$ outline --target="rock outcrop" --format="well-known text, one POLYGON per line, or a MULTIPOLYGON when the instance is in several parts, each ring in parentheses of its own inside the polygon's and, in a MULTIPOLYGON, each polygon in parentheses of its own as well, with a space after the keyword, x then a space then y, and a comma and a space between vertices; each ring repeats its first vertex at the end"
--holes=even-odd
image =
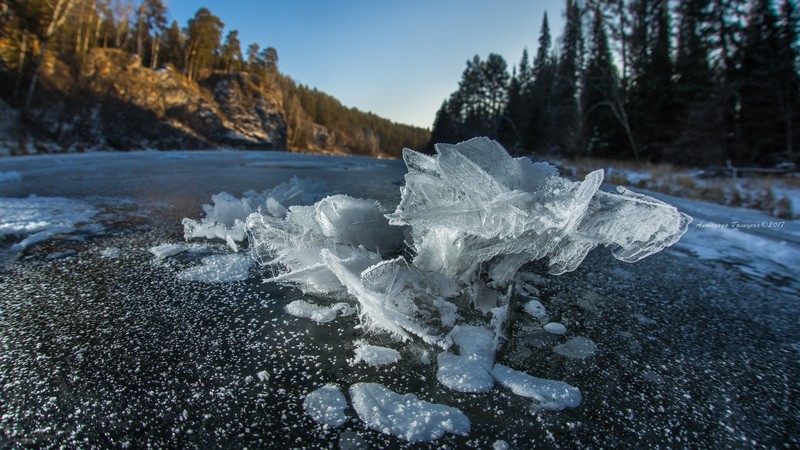
POLYGON ((6 125, 14 131, 5 133, 5 144, 16 153, 35 153, 48 150, 77 151, 88 149, 172 149, 247 148, 269 150, 285 150, 287 146, 287 131, 281 90, 261 82, 254 76, 244 73, 212 75, 200 84, 189 81, 170 67, 154 70, 142 66, 137 56, 119 50, 95 49, 88 54, 72 84, 63 83, 65 67, 59 67, 57 62, 44 74, 41 97, 47 100, 39 103, 24 118, 25 127, 19 128, 16 111, 4 104, 3 108, 13 112, 14 124, 6 125))

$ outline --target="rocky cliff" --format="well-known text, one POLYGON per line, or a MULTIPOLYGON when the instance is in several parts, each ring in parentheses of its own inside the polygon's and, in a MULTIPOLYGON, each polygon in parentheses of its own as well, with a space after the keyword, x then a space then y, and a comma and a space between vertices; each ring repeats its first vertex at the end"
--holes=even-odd
MULTIPOLYGON (((243 149, 290 150, 345 154, 351 152, 352 135, 345 139, 336 131, 313 122, 304 111, 293 111, 294 117, 301 116, 303 138, 303 148, 290 148, 289 137, 292 132, 300 132, 287 125, 285 102, 286 93, 279 84, 247 73, 209 74, 199 83, 190 81, 170 67, 154 70, 142 66, 137 56, 123 51, 107 49, 95 49, 87 54, 77 71, 54 59, 45 64, 37 100, 33 108, 24 114, 5 103, 0 103, 0 154, 19 154, 51 152, 98 150, 239 148, 243 149)), ((386 156, 380 147, 380 139, 373 130, 366 128, 357 132, 355 138, 359 143, 358 153, 386 156)))

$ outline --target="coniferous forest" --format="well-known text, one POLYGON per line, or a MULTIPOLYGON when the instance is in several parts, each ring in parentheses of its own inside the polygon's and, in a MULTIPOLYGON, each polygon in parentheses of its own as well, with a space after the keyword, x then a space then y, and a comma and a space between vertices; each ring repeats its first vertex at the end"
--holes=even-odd
POLYGON ((547 14, 542 19, 536 51, 532 56, 525 49, 518 64, 512 67, 497 53, 468 60, 457 90, 441 104, 433 127, 431 142, 459 142, 474 136, 487 135, 497 139, 518 154, 553 152, 568 157, 596 157, 702 166, 724 164, 767 166, 785 162, 798 162, 800 151, 800 91, 798 26, 800 13, 794 0, 601 0, 581 2, 566 0, 564 33, 556 40, 551 34, 547 14))

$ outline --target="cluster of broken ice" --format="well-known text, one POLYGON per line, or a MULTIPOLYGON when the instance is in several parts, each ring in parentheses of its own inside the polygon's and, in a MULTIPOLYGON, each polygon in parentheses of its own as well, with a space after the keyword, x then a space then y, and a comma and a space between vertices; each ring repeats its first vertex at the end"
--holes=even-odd
POLYGON ((325 187, 322 183, 294 177, 290 181, 279 184, 275 188, 259 193, 252 191, 245 192, 242 198, 237 198, 225 192, 218 193, 212 196, 212 204, 203 204, 204 217, 198 221, 187 217, 183 221, 185 239, 220 239, 226 242, 233 251, 238 252, 242 242, 246 240, 244 221, 249 215, 257 212, 274 217, 284 217, 286 213, 286 208, 292 205, 303 204, 309 204, 322 198, 325 187))
MULTIPOLYGON (((390 214, 379 202, 342 195, 329 196, 312 204, 307 196, 295 202, 301 192, 319 192, 316 188, 296 179, 267 193, 237 199, 219 193, 201 222, 185 219, 186 237, 224 238, 235 251, 246 232, 253 258, 272 269, 271 282, 290 283, 311 294, 345 294, 356 301, 360 324, 368 331, 383 331, 405 342, 415 336, 444 350, 437 355, 437 381, 453 390, 470 393, 486 392, 498 384, 534 401, 537 408, 558 410, 579 405, 581 392, 565 382, 534 377, 495 362, 495 355, 512 311, 508 310, 515 291, 522 297, 535 298, 536 288, 516 273, 527 262, 542 260, 553 275, 574 270, 594 247, 607 246, 617 258, 631 263, 673 244, 685 233, 691 218, 662 202, 618 188, 619 195, 600 191, 603 171, 592 172, 580 183, 561 178, 554 167, 525 158, 513 158, 497 143, 483 137, 455 145, 436 145, 436 155, 428 156, 406 149, 403 155, 408 168, 399 206, 390 214)), ((353 407, 367 426, 412 441, 435 439, 446 432, 467 433, 470 424, 460 411, 446 406, 426 403, 413 396, 397 394, 380 385, 360 382, 349 389, 353 407)), ((344 422, 346 401, 337 387, 327 386, 307 397, 305 408, 318 422, 331 427, 344 422)), ((285 308, 290 314, 323 323, 352 312, 345 302, 325 307, 297 299, 285 308)), ((351 364, 363 363, 375 367, 397 362, 402 356, 395 350, 358 341, 351 364)), ((596 346, 589 338, 573 337, 553 350, 566 357, 584 359, 595 353, 596 346)), ((559 336, 568 333, 565 325, 549 321, 543 305, 533 298, 522 308, 541 322, 545 331, 559 336)))
POLYGON ((624 190, 618 195, 598 191, 603 177, 602 170, 589 174, 583 182, 575 182, 559 177, 554 167, 525 158, 512 158, 500 144, 485 138, 477 138, 457 145, 436 145, 437 154, 431 157, 405 148, 403 156, 408 167, 400 205, 389 215, 377 201, 334 195, 308 206, 290 206, 283 216, 260 212, 250 214, 245 225, 253 256, 259 262, 273 266, 277 274, 269 281, 294 283, 308 293, 347 292, 358 301, 360 319, 366 328, 385 331, 405 340, 414 335, 447 349, 451 342, 448 333, 455 324, 460 304, 493 316, 496 335, 500 335, 511 290, 505 288, 521 266, 533 260, 544 260, 554 275, 575 269, 591 249, 599 245, 610 246, 615 257, 631 263, 676 242, 686 230, 691 219, 663 202, 624 190))

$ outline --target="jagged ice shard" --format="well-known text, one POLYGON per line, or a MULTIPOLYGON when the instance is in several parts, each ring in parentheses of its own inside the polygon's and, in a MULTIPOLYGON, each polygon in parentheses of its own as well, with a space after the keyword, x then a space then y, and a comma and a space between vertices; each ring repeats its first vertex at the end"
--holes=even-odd
POLYGON ((432 157, 405 148, 403 155, 408 168, 399 206, 388 215, 377 201, 358 199, 342 195, 330 196, 310 206, 290 206, 284 216, 255 212, 248 217, 245 225, 254 258, 277 269, 272 281, 294 283, 306 291, 318 293, 345 291, 359 301, 359 317, 366 328, 383 330, 405 340, 415 334, 427 342, 447 348, 453 343, 448 331, 455 327, 459 305, 472 302, 473 309, 493 313, 498 324, 507 313, 508 294, 501 293, 524 264, 542 259, 554 275, 576 269, 590 251, 599 245, 609 246, 615 258, 632 263, 675 243, 686 231, 691 218, 666 203, 618 187, 618 195, 599 190, 604 176, 601 170, 590 173, 581 183, 560 177, 554 167, 525 158, 512 158, 499 143, 482 137, 455 145, 438 144, 432 157))
POLYGON ((546 261, 552 274, 559 274, 576 269, 590 251, 598 245, 610 246, 615 258, 628 262, 635 262, 676 242, 686 231, 691 218, 666 203, 618 187, 619 195, 599 191, 603 178, 602 170, 592 172, 581 182, 574 182, 559 176, 555 168, 545 163, 533 163, 529 158, 512 158, 500 144, 486 138, 476 138, 456 145, 437 144, 435 156, 428 156, 405 148, 403 155, 408 170, 400 204, 395 212, 387 216, 391 225, 410 226, 412 248, 415 254, 413 264, 421 270, 440 272, 468 284, 476 280, 480 272, 485 271, 494 286, 504 286, 524 263, 542 259, 546 261))

